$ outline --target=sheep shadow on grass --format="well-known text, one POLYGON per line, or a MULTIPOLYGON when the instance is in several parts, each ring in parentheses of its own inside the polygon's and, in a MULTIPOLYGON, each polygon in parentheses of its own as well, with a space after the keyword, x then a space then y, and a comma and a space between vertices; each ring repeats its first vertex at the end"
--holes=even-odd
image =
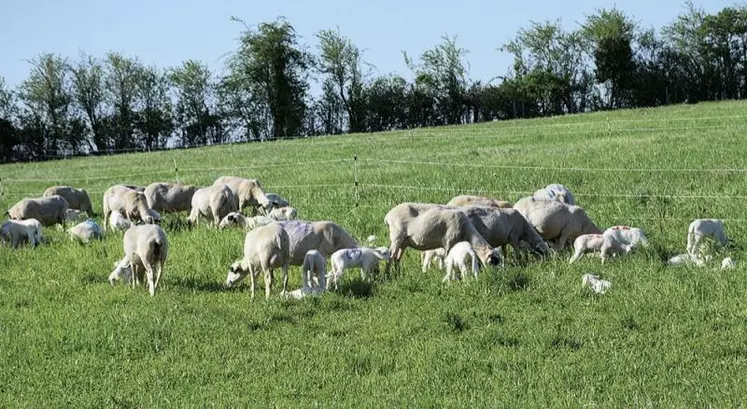
POLYGON ((170 284, 176 287, 194 291, 217 293, 220 292, 235 291, 242 287, 237 285, 233 288, 226 287, 223 282, 217 281, 206 281, 191 277, 178 277, 170 280, 170 284))
POLYGON ((359 299, 364 299, 372 297, 374 294, 374 284, 357 277, 351 280, 347 280, 340 283, 337 292, 342 295, 359 299))

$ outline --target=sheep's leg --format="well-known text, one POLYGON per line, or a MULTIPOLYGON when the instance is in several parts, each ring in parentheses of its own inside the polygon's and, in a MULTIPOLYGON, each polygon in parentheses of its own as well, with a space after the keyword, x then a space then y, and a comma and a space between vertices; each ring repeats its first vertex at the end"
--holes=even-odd
POLYGON ((255 273, 253 267, 250 262, 249 266, 249 270, 251 290, 251 299, 253 302, 255 297, 256 281, 256 275, 258 272, 255 273))
POLYGON ((583 248, 579 247, 574 249, 576 250, 575 251, 572 257, 570 258, 569 263, 569 265, 583 257, 583 248))
POLYGON ((282 288, 281 295, 285 295, 287 293, 288 279, 288 272, 287 263, 284 263, 283 267, 282 268, 282 288))
POLYGON ((155 287, 157 288, 162 274, 163 266, 164 262, 162 261, 157 264, 157 271, 155 283, 155 287))
POLYGON ((426 273, 429 266, 430 266, 433 256, 432 252, 428 251, 424 251, 421 255, 422 263, 422 273, 426 273))
POLYGON ((445 264, 446 270, 446 272, 442 280, 442 283, 447 283, 452 277, 452 270, 453 266, 450 260, 447 260, 445 264))
POLYGON ((146 272, 146 275, 148 283, 150 296, 153 297, 155 294, 155 284, 154 273, 152 264, 146 263, 144 263, 146 272))
POLYGON ((265 292, 265 299, 269 301, 273 280, 273 270, 271 269, 266 269, 264 270, 265 292))
POLYGON ((694 254, 697 247, 702 237, 699 233, 695 232, 689 232, 688 235, 687 252, 692 255, 694 254))

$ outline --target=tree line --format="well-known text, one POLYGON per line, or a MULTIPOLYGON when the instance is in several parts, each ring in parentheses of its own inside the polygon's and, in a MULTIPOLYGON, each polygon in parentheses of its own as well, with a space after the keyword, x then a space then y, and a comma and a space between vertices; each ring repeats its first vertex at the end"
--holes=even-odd
POLYGON ((710 15, 687 1, 683 12, 661 30, 641 28, 634 18, 617 9, 598 9, 573 31, 563 28, 560 21, 532 22, 497 49, 513 55, 513 63, 506 74, 486 83, 470 79, 465 66, 468 51, 458 45, 455 37, 443 37, 441 43, 413 58, 403 52, 404 62, 413 75, 412 81, 396 74, 376 75, 360 49, 337 29, 317 31, 318 47, 306 50, 293 26, 283 18, 250 26, 235 18, 231 19, 242 26, 237 48, 226 60, 223 74, 214 73, 201 61, 188 60, 176 67, 160 68, 114 51, 100 57, 81 55, 75 59, 47 52, 31 59, 29 77, 15 89, 9 89, 0 76, 0 162, 24 161, 82 154, 103 154, 132 150, 147 150, 331 134, 381 131, 566 114, 624 108, 740 98, 747 96, 747 6, 730 6, 710 15), (319 81, 320 95, 310 95, 310 81, 319 81))

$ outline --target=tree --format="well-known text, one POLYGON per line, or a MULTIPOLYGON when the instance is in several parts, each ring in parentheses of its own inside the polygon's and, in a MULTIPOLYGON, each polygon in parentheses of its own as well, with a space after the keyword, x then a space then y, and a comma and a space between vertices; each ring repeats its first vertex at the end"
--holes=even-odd
POLYGON ((140 143, 145 149, 164 148, 174 128, 172 103, 169 95, 170 85, 167 75, 153 65, 142 69, 139 75, 137 97, 135 105, 137 109, 134 113, 134 127, 140 143))
POLYGON ((69 67, 72 78, 72 88, 73 96, 80 109, 85 113, 95 149, 99 151, 106 151, 109 147, 109 143, 108 138, 104 131, 103 124, 103 118, 105 114, 105 95, 104 70, 100 62, 93 57, 83 55, 76 64, 69 67))
POLYGON ((306 93, 308 89, 308 71, 311 61, 309 54, 298 47, 298 38, 292 25, 279 17, 276 21, 269 23, 262 23, 255 29, 246 26, 241 35, 239 49, 229 58, 227 66, 230 78, 228 82, 251 97, 253 101, 267 108, 269 126, 269 137, 274 138, 296 136, 302 134, 306 109, 306 93))
POLYGON ((17 107, 14 93, 10 90, 6 88, 5 79, 0 76, 0 162, 2 163, 11 161, 15 156, 13 150, 20 142, 18 138, 19 136, 16 128, 13 122, 13 119, 17 112, 17 107))
POLYGON ((225 135, 222 126, 216 103, 215 86, 212 80, 212 76, 207 66, 194 60, 187 60, 179 67, 169 70, 169 78, 175 89, 177 100, 177 116, 181 129, 182 145, 214 143, 222 143, 225 135))
POLYGON ((106 69, 105 81, 107 98, 113 106, 113 116, 107 121, 114 135, 114 149, 126 149, 135 147, 136 141, 132 139, 134 130, 135 112, 135 104, 140 88, 139 82, 143 69, 142 65, 137 58, 130 58, 118 53, 111 52, 107 54, 105 63, 106 69))

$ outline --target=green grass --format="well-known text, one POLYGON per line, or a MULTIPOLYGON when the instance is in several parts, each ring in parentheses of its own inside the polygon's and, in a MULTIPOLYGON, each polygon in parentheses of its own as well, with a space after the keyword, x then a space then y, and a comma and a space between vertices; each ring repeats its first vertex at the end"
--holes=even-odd
MULTIPOLYGON (((349 271, 339 292, 295 302, 280 300, 276 285, 271 300, 250 302, 246 280, 238 289, 223 289, 228 266, 242 255, 243 231, 174 230, 166 220, 171 249, 159 292, 152 299, 145 288, 110 287, 106 278, 122 252, 121 233, 84 247, 74 243, 53 227, 44 230, 52 242, 37 249, 0 250, 0 407, 293 407, 507 407, 640 407, 744 406, 747 387, 747 320, 745 260, 741 250, 746 238, 745 171, 685 172, 677 170, 745 168, 747 119, 745 103, 719 103, 527 120, 368 135, 349 136, 0 166, 3 210, 25 196, 39 196, 48 185, 67 184, 88 189, 98 210, 103 192, 111 184, 173 181, 175 162, 182 182, 207 186, 221 174, 260 178, 268 191, 283 194, 307 220, 334 220, 358 238, 378 235, 377 245, 389 244, 383 214, 402 201, 446 202, 458 193, 475 192, 513 201, 553 181, 565 184, 601 228, 623 223, 645 229, 653 246, 602 267, 598 258, 587 257, 571 267, 568 252, 558 259, 484 271, 477 282, 441 284, 442 273, 420 271, 418 251, 407 250, 402 276, 366 285, 349 271), (663 259, 684 251, 687 224, 696 217, 721 217, 734 244, 709 267, 665 267, 663 259), (581 274, 594 272, 613 282, 612 290, 600 297, 581 287, 581 274), (738 260, 736 270, 719 271, 720 258, 727 254, 738 260), (358 155, 359 204, 356 208, 353 155, 358 155), (641 171, 602 171, 611 168, 635 168, 641 171)), ((291 288, 299 287, 300 270, 291 268, 291 288)))

